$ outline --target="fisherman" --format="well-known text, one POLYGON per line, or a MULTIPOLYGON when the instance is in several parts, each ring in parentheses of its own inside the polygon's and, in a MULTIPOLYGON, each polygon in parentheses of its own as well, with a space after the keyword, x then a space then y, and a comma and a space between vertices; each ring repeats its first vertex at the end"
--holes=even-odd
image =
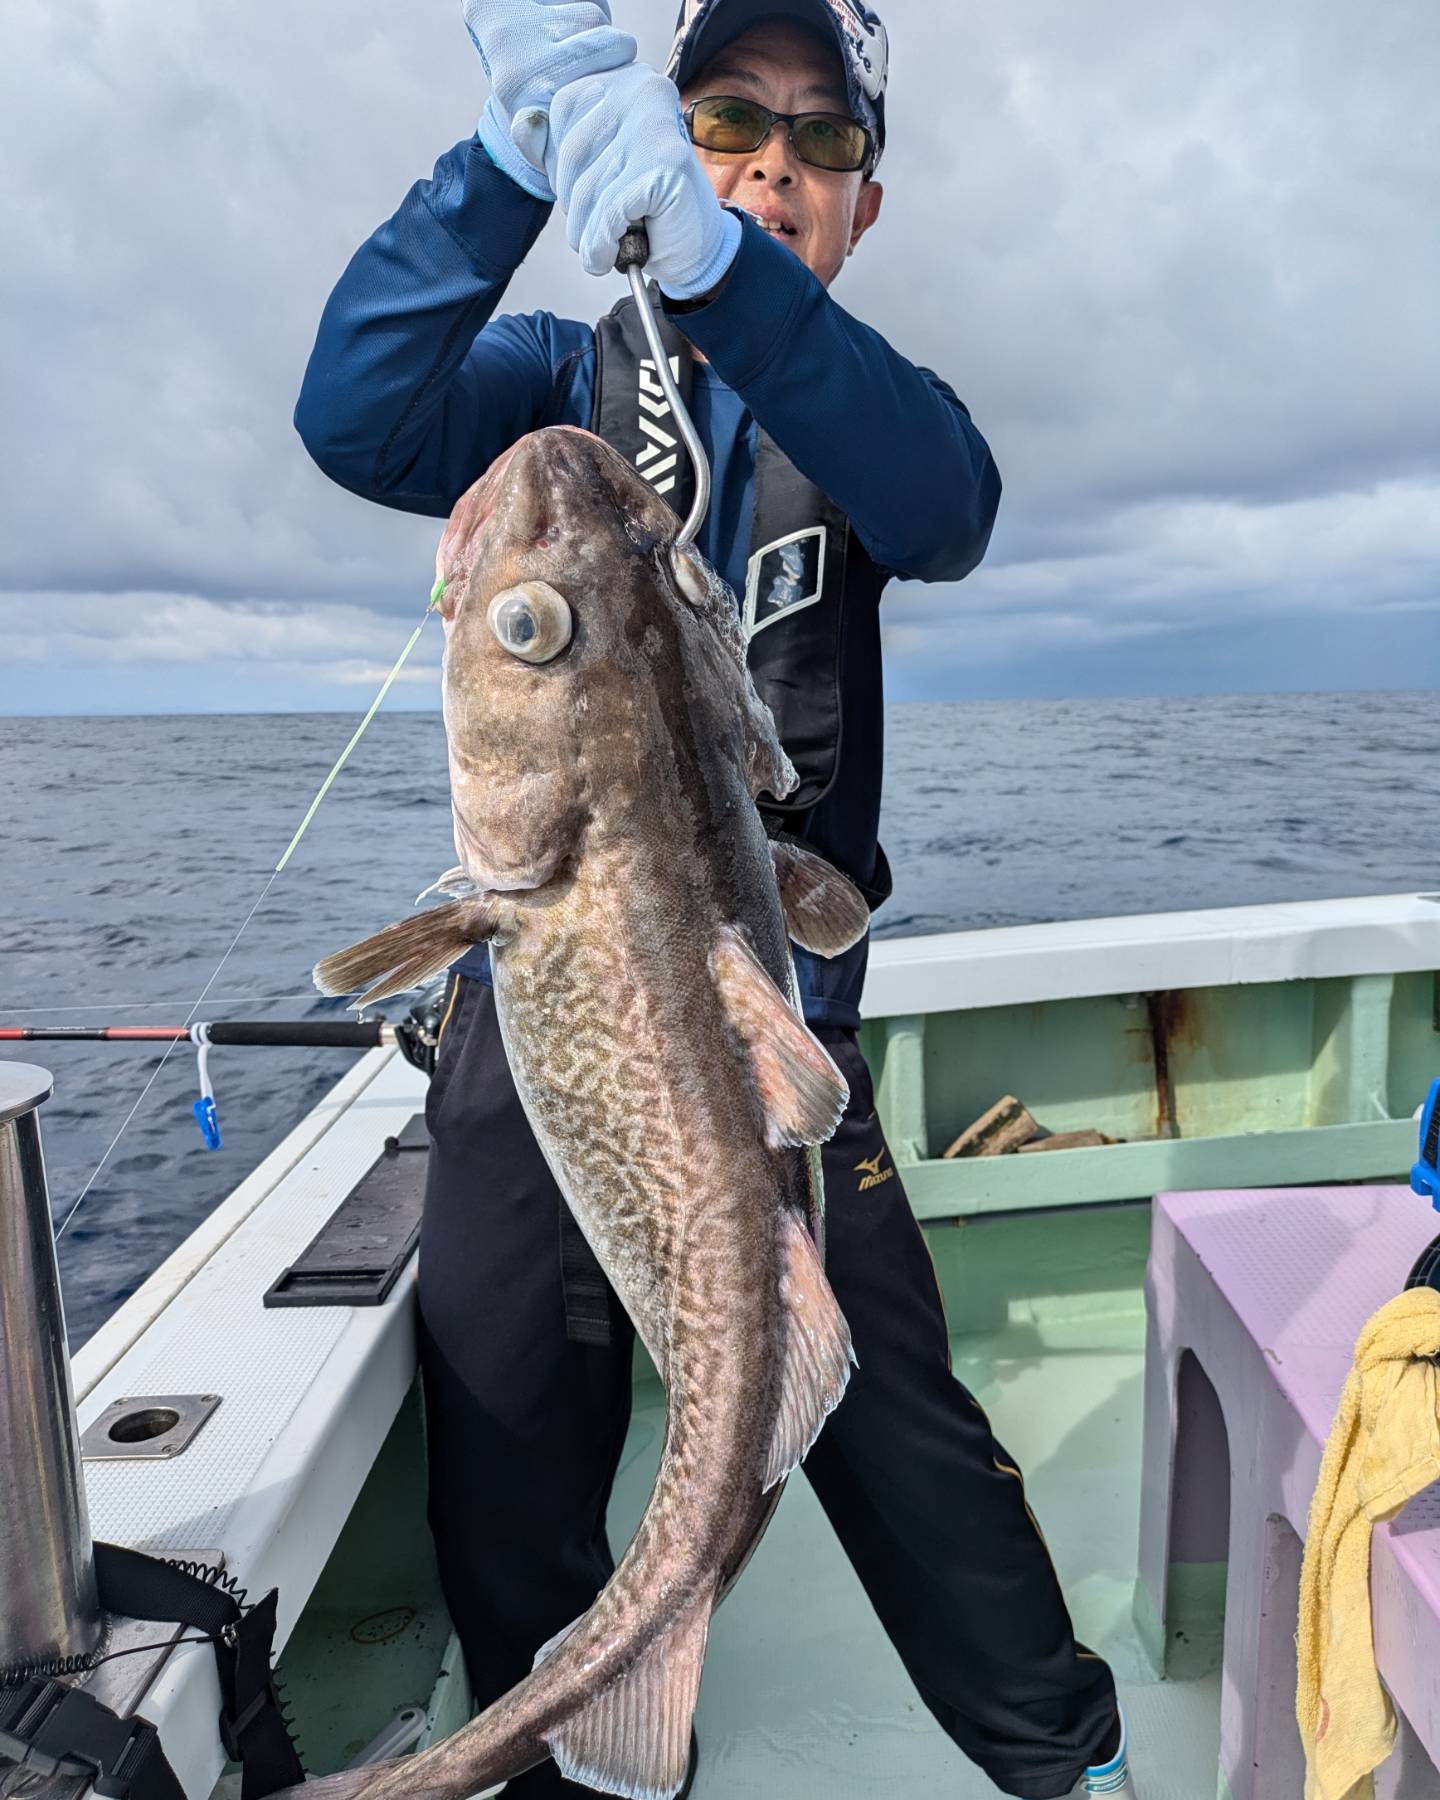
MULTIPOLYGON (((685 0, 665 75, 645 67, 601 0, 465 0, 466 23, 492 86, 476 135, 450 149, 352 259, 325 309, 297 408, 297 429, 323 471, 358 495, 404 510, 443 517, 495 458, 528 432, 554 423, 588 427, 615 444, 683 514, 691 491, 682 449, 629 297, 593 327, 550 315, 496 316, 504 290, 559 202, 569 243, 594 276, 611 272, 628 221, 645 219, 669 354, 715 473, 714 497, 697 546, 735 589, 754 672, 802 783, 766 823, 801 838, 847 873, 875 907, 890 891, 878 830, 883 714, 878 605, 889 578, 959 581, 984 555, 1001 489, 990 451, 954 392, 836 304, 827 290, 881 214, 887 59, 886 29, 861 0, 685 0)), ((803 1468, 922 1698, 942 1727, 1004 1792, 1037 1800, 1075 1793, 1130 1794, 1123 1724, 1109 1667, 1078 1643, 1017 1468, 949 1367, 948 1329, 930 1258, 884 1141, 857 1036, 866 944, 830 962, 795 952, 805 1016, 850 1083, 850 1107, 823 1153, 829 1278, 852 1330, 859 1368, 803 1468)), ((517 1098, 499 1035, 486 955, 475 951, 453 973, 426 1113, 432 1142, 418 1273, 433 1525, 444 1589, 478 1702, 488 1704, 526 1675, 539 1646, 585 1611, 612 1572, 605 1513, 629 1418, 633 1331, 561 1199, 517 1098)), ((547 1763, 508 1784, 514 1800, 589 1793, 547 1763)))

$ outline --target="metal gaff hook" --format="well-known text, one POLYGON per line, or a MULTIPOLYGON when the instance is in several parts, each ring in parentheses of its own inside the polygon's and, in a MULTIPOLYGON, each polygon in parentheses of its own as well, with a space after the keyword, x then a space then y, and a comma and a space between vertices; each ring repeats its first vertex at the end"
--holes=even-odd
POLYGON ((616 268, 628 278, 659 379, 693 466, 695 482, 693 503, 672 548, 682 552, 692 545, 709 508, 712 471, 693 422, 680 394, 663 345, 658 323, 642 273, 649 254, 648 234, 643 221, 631 223, 621 241, 616 268))

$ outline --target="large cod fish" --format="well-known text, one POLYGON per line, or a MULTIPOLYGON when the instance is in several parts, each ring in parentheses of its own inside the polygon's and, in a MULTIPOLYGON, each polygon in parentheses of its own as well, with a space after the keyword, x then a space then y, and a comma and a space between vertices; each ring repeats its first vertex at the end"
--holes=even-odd
POLYGON ((848 1097, 842 1076, 797 1012, 789 940, 835 955, 864 933, 868 909, 849 882, 800 846, 768 838, 754 802, 762 790, 783 799, 797 779, 749 675, 732 593, 695 555, 672 552, 675 516, 617 453, 589 433, 554 427, 525 438, 458 502, 438 552, 446 633, 444 698, 459 867, 436 886, 453 897, 318 966, 321 988, 376 999, 423 981, 477 941, 491 945, 498 1019, 520 1097, 557 1182, 652 1356, 668 1391, 667 1437, 649 1506, 614 1575, 588 1612, 539 1653, 532 1674, 447 1741, 410 1760, 310 1782, 303 1795, 404 1795, 461 1800, 552 1755, 565 1777, 636 1800, 672 1797, 683 1783, 711 1613, 762 1535, 782 1484, 842 1397, 853 1358, 849 1332, 823 1273, 817 1146, 833 1133, 848 1097))

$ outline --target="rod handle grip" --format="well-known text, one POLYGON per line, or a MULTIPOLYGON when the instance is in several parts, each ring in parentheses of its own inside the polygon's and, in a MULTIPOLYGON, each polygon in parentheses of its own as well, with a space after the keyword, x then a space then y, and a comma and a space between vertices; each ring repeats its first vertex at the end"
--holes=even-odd
POLYGON ((372 1048, 381 1044, 381 1021, 312 1020, 287 1022, 243 1021, 217 1022, 210 1026, 210 1043, 217 1046, 231 1045, 320 1048, 372 1048))

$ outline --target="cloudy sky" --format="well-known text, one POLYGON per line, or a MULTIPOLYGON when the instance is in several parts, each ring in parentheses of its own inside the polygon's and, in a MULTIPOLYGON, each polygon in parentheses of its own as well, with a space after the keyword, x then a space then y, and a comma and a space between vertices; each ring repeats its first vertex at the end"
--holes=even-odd
MULTIPOLYGON (((1440 686, 1440 111, 1440 10, 1429 0, 1318 8, 1301 0, 1008 0, 1004 6, 887 0, 894 56, 885 215, 836 290, 843 302, 956 385, 993 445, 1008 489, 989 559, 964 585, 890 590, 888 655, 893 698, 1440 686)), ((8 451, 0 494, 0 712, 340 708, 362 706, 424 605, 437 526, 364 504, 330 485, 309 463, 288 422, 320 307, 349 254, 451 142, 469 133, 486 91, 453 0, 251 0, 234 7, 139 0, 9 0, 0 84, 0 186, 6 204, 0 382, 8 451)), ((514 283, 506 304, 593 318, 619 290, 582 274, 554 224, 514 283)), ((614 0, 653 60, 667 45, 675 0, 614 0)), ((433 643, 399 704, 434 705, 433 643)))

